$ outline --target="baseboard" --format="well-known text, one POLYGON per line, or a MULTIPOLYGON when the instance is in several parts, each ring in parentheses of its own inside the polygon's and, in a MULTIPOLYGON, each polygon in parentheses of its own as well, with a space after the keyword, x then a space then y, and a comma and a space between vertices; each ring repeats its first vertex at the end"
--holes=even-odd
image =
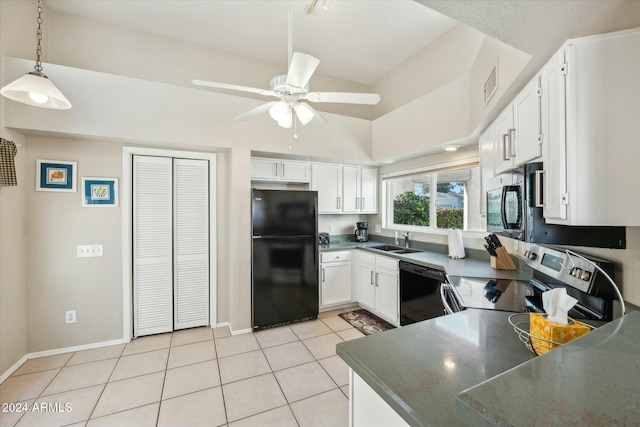
POLYGON ((25 355, 0 376, 0 385, 17 370, 23 364, 28 360, 27 355, 25 355))
POLYGON ((230 323, 228 321, 226 322, 217 323, 215 327, 217 328, 222 327, 230 327, 230 323))
POLYGON ((244 333, 249 333, 253 332, 253 329, 251 328, 242 329, 238 330, 234 330, 230 328, 232 337, 233 336, 236 335, 246 334, 244 333))
POLYGON ((127 344, 131 340, 123 339, 119 339, 108 341, 95 343, 56 349, 42 351, 30 353, 25 355, 0 376, 0 383, 2 383, 18 369, 23 364, 28 360, 31 359, 56 355, 65 353, 81 351, 122 344, 127 344))

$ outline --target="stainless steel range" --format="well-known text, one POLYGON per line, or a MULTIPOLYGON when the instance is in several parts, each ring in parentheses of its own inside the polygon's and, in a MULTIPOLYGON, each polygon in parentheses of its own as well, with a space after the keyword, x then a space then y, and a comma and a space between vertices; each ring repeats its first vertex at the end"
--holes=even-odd
MULTIPOLYGON (((454 312, 469 308, 498 310, 516 312, 543 312, 541 294, 548 290, 561 287, 566 288, 568 294, 579 301, 569 313, 570 317, 583 320, 608 321, 614 319, 614 304, 616 293, 606 276, 585 260, 575 256, 569 256, 563 249, 532 245, 526 255, 526 265, 532 268, 533 276, 530 281, 457 277, 449 277, 449 283, 442 284, 441 295, 446 312, 454 312)), ((614 274, 614 263, 587 255, 589 260, 595 263, 613 278, 614 274)))

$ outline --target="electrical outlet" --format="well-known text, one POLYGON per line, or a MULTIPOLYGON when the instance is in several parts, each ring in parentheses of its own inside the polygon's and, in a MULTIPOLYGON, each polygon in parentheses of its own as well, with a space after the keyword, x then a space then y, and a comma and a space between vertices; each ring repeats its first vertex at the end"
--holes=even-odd
POLYGON ((375 232, 377 233, 381 233, 381 225, 379 224, 375 224, 375 232))
POLYGON ((76 323, 76 311, 74 310, 70 310, 72 311, 66 311, 65 317, 66 321, 67 324, 74 323, 76 323))
POLYGON ((329 226, 329 231, 330 233, 334 233, 334 226, 332 225, 329 226))
POLYGON ((515 252, 517 252, 519 248, 519 241, 514 239, 514 243, 513 247, 515 252))

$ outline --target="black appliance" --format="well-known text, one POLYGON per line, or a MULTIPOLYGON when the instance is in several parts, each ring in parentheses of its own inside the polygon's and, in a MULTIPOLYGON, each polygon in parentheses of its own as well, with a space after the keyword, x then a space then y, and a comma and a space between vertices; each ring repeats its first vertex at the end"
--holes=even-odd
POLYGON ((319 303, 318 257, 317 238, 317 191, 256 190, 252 189, 252 325, 255 330, 317 318, 319 303))
MULTIPOLYGON (((452 277, 441 288, 442 303, 448 313, 460 311, 467 308, 500 310, 514 312, 544 312, 542 301, 542 293, 555 288, 562 287, 566 289, 568 294, 579 301, 568 313, 573 319, 593 321, 611 321, 615 316, 616 293, 607 278, 591 264, 577 257, 568 255, 562 249, 536 245, 532 245, 526 255, 526 264, 532 268, 533 276, 530 281, 457 277, 452 277)), ((610 277, 614 278, 614 263, 591 256, 586 256, 590 261, 595 263, 607 273, 610 277)))
POLYGON ((546 224, 541 203, 544 190, 542 183, 542 176, 543 164, 539 162, 527 164, 525 166, 497 176, 487 181, 487 231, 496 234, 528 242, 535 243, 622 249, 626 248, 626 228, 609 226, 572 226, 552 224, 546 224))
POLYGON ((445 273, 443 271, 403 261, 399 261, 400 289, 400 325, 405 325, 440 316, 444 314, 444 310, 439 291, 441 285, 447 281, 445 273))
POLYGON ((354 234, 355 236, 355 240, 358 242, 365 242, 369 240, 368 233, 368 222, 357 222, 356 225, 356 229, 354 234))

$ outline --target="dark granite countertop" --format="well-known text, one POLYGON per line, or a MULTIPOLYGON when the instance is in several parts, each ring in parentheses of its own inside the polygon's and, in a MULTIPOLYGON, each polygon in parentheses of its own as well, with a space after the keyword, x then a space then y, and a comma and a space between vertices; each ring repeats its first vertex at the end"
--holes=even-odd
POLYGON ((337 354, 411 426, 450 426, 463 425, 454 412, 456 397, 462 391, 498 375, 535 357, 520 341, 508 322, 509 313, 485 310, 466 310, 461 312, 428 320, 378 334, 338 344, 337 354))
POLYGON ((471 426, 640 426, 640 312, 632 312, 583 336, 477 386, 464 391, 458 396, 455 409, 458 416, 471 426))
POLYGON ((448 276, 452 276, 522 280, 529 280, 531 276, 530 269, 523 264, 519 270, 512 271, 506 270, 496 270, 491 268, 488 254, 478 251, 468 250, 470 255, 462 259, 452 259, 447 256, 446 248, 441 245, 427 245, 423 248, 419 246, 419 242, 415 242, 413 247, 422 251, 420 252, 404 254, 397 254, 374 249, 373 247, 389 244, 393 244, 391 239, 384 240, 380 239, 366 242, 357 242, 341 240, 334 240, 328 245, 319 245, 319 252, 353 249, 362 249, 374 253, 391 257, 416 264, 445 271, 448 276))

